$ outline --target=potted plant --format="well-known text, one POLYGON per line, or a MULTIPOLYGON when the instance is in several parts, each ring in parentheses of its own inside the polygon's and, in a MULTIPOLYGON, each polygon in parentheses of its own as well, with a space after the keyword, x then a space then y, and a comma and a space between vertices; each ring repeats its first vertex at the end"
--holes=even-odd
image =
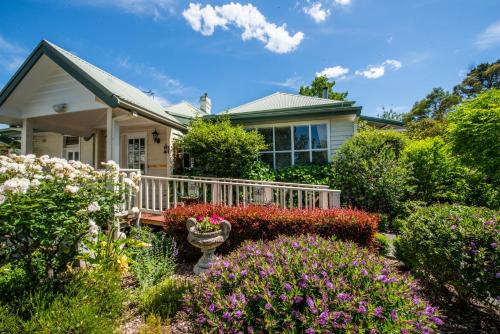
POLYGON ((201 249, 203 255, 196 264, 193 270, 195 274, 203 273, 209 269, 212 260, 214 256, 215 249, 223 243, 228 238, 231 228, 230 223, 222 217, 214 214, 212 216, 208 217, 199 216, 195 218, 189 218, 186 224, 189 233, 188 236, 188 242, 194 246, 201 249))

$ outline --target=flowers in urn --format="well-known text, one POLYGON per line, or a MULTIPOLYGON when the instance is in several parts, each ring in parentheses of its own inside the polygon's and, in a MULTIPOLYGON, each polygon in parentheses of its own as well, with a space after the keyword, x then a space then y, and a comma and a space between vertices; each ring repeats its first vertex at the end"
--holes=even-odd
POLYGON ((216 214, 212 214, 210 217, 198 216, 196 218, 196 224, 195 226, 196 230, 202 233, 212 232, 220 230, 222 227, 221 223, 224 221, 224 218, 216 214))
POLYGON ((193 271, 197 274, 202 273, 208 270, 214 257, 215 249, 223 243, 229 236, 231 228, 231 224, 222 217, 215 214, 208 217, 200 216, 188 219, 186 225, 188 232, 188 242, 202 251, 203 255, 195 266, 193 271))

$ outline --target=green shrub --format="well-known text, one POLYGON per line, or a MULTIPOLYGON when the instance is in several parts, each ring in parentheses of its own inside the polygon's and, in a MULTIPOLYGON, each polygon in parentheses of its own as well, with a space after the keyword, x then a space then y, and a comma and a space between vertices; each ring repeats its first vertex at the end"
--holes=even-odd
MULTIPOLYGON (((139 330, 139 334, 163 334, 164 332, 162 329, 162 320, 160 317, 153 315, 155 314, 151 314, 146 317, 145 324, 141 326, 139 330)), ((166 332, 165 334, 169 333, 170 332, 166 332)))
POLYGON ((407 140, 403 134, 393 131, 385 131, 375 130, 373 131, 364 131, 357 134, 342 145, 334 157, 333 166, 333 187, 342 190, 341 199, 344 205, 354 206, 368 211, 386 214, 391 218, 398 214, 409 190, 408 186, 409 172, 407 167, 398 160, 407 140))
POLYGON ((390 248, 390 242, 388 238, 383 234, 379 233, 376 233, 375 236, 375 240, 379 254, 382 256, 386 256, 389 254, 390 248))
POLYGON ((44 156, 37 158, 33 155, 0 157, 0 265, 14 263, 18 266, 24 266, 25 272, 35 285, 52 277, 57 278, 60 273, 66 271, 68 264, 72 264, 78 254, 78 248, 89 230, 89 220, 93 220, 100 226, 105 226, 115 220, 115 206, 122 202, 123 192, 128 191, 129 186, 135 189, 134 181, 126 179, 127 188, 123 187, 115 191, 115 187, 119 186, 119 177, 118 166, 112 162, 108 163, 105 170, 97 171, 90 166, 77 161, 72 161, 44 156))
POLYGON ((256 131, 247 131, 241 126, 232 126, 228 117, 219 117, 213 121, 204 120, 201 118, 197 118, 192 121, 189 131, 180 141, 178 146, 194 160, 194 168, 198 170, 202 175, 221 177, 240 177, 245 170, 258 158, 259 152, 265 150, 266 146, 263 136, 256 131))
POLYGON ((9 304, 0 307, 0 333, 49 333, 53 334, 60 333, 110 333, 114 332, 123 307, 124 297, 120 284, 121 280, 120 276, 114 272, 82 271, 76 275, 70 283, 61 291, 54 291, 50 287, 40 289, 35 292, 18 296, 18 299, 9 304), (2 331, 2 326, 8 327, 8 331, 2 331))
POLYGON ((401 234, 396 244, 396 256, 415 271, 417 275, 441 286, 449 285, 453 287, 461 301, 465 301, 475 298, 486 301, 486 297, 495 297, 500 295, 500 248, 496 247, 500 243, 499 224, 495 217, 499 213, 488 209, 444 204, 436 204, 417 211, 406 219, 401 230, 401 234))
POLYGON ((430 306, 416 294, 411 277, 401 275, 386 262, 366 249, 359 248, 352 243, 327 240, 316 236, 282 237, 270 242, 247 242, 229 256, 218 259, 195 286, 193 293, 188 295, 185 301, 186 313, 198 327, 198 332, 299 333, 366 333, 370 331, 380 333, 409 333, 420 327, 423 332, 430 332, 443 322, 437 316, 437 310, 430 306))
POLYGON ((156 234, 152 232, 146 227, 142 227, 140 231, 134 230, 129 237, 133 238, 137 237, 142 241, 148 244, 148 246, 139 248, 133 248, 129 251, 132 261, 131 270, 138 281, 141 287, 145 287, 154 285, 158 283, 163 279, 173 274, 176 267, 176 262, 177 250, 175 241, 171 237, 167 237, 162 231, 156 234))
POLYGON ((283 169, 277 171, 276 180, 283 182, 300 183, 307 184, 326 185, 330 185, 332 172, 331 169, 331 164, 310 164, 306 165, 301 165, 293 166, 283 169))
POLYGON ((257 160, 251 163, 250 167, 245 169, 243 174, 240 176, 244 179, 256 180, 261 181, 276 181, 276 174, 275 170, 271 168, 268 164, 261 161, 262 160, 257 160))
POLYGON ((163 281, 156 285, 147 287, 141 290, 139 300, 139 309, 146 315, 154 315, 162 318, 163 319, 171 319, 179 310, 182 305, 182 300, 186 292, 188 292, 190 288, 190 283, 188 280, 179 278, 165 278, 163 281))
POLYGON ((496 182, 500 182, 500 137, 500 89, 491 89, 483 93, 479 94, 476 98, 466 101, 453 112, 448 115, 447 136, 455 153, 467 164, 473 168, 478 168, 496 182))
POLYGON ((466 181, 464 177, 464 170, 459 159, 453 156, 449 147, 441 137, 434 137, 421 140, 411 141, 405 148, 402 153, 402 159, 405 164, 409 166, 411 175, 410 184, 413 188, 413 199, 428 203, 437 202, 462 202, 465 197, 464 189, 466 185, 466 181))

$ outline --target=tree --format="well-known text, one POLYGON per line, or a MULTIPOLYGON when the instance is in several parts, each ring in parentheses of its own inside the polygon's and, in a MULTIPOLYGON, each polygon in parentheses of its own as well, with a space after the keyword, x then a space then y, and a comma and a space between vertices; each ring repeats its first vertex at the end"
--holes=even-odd
POLYGON ((334 92, 333 88, 335 84, 335 81, 329 81, 328 77, 324 76, 319 76, 315 77, 310 86, 301 86, 299 90, 300 95, 308 96, 323 97, 323 90, 326 86, 328 90, 328 99, 342 101, 346 99, 348 92, 334 92))
POLYGON ((446 133, 454 152, 467 164, 470 166, 478 168, 488 175, 495 183, 500 182, 500 89, 491 89, 479 94, 476 98, 466 101, 447 117, 448 123, 446 133))
POLYGON ((498 60, 494 63, 483 63, 478 65, 471 69, 461 84, 455 86, 453 90, 455 94, 463 97, 464 98, 471 98, 484 91, 493 88, 500 89, 500 60, 498 60))
POLYGON ((403 114, 395 112, 392 108, 392 107, 388 109, 387 110, 385 106, 382 106, 382 113, 377 115, 377 117, 389 120, 402 121, 403 115, 403 114))
POLYGON ((444 119, 448 112, 452 110, 452 108, 461 102, 461 97, 446 91, 443 88, 439 87, 433 89, 426 97, 421 100, 416 102, 410 112, 402 116, 406 126, 408 135, 412 138, 422 139, 427 137, 431 137, 442 134, 445 127, 445 123, 444 119))
POLYGON ((190 155, 194 160, 194 165, 197 172, 207 176, 226 177, 239 177, 257 160, 259 153, 267 148, 263 136, 256 131, 247 131, 241 126, 233 126, 227 116, 222 116, 212 121, 199 118, 194 119, 190 126, 189 132, 178 143, 184 152, 190 155))

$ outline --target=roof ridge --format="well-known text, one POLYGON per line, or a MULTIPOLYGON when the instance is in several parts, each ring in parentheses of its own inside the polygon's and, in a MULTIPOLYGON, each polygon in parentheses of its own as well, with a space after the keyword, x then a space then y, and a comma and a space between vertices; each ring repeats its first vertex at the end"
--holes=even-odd
POLYGON ((280 92, 277 92, 270 94, 257 99, 240 105, 232 108, 229 108, 225 111, 231 111, 229 110, 240 108, 247 105, 260 101, 266 98, 268 98, 274 95, 281 94, 283 94, 280 92))
POLYGON ((321 97, 304 95, 299 94, 295 94, 283 92, 278 92, 281 94, 293 96, 302 98, 306 98, 311 99, 320 100, 332 102, 345 102, 343 101, 330 99, 326 99, 321 97))

